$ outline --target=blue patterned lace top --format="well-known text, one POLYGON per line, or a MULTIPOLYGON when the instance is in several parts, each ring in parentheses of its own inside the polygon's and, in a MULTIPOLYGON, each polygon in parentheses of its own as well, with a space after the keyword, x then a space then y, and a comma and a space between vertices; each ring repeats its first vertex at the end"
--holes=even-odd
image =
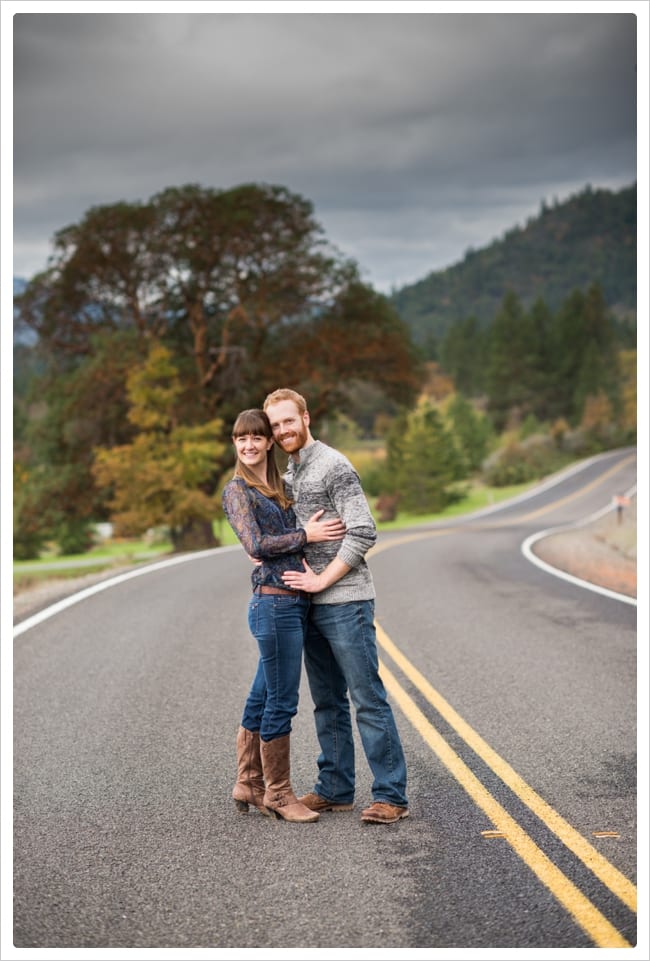
POLYGON ((296 518, 292 508, 283 509, 277 502, 265 496, 256 489, 248 486, 242 478, 234 478, 225 486, 222 497, 222 505, 227 519, 247 554, 263 562, 253 567, 251 578, 253 588, 264 585, 288 589, 282 578, 282 573, 287 570, 304 570, 302 563, 303 556, 302 549, 306 541, 306 534, 303 528, 296 528, 296 518))

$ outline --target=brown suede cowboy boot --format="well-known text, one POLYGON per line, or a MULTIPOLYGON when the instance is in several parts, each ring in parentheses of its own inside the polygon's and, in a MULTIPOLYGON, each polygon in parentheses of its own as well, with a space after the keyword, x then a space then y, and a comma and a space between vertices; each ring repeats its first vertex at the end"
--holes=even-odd
POLYGON ((266 789, 264 796, 264 806, 276 817, 292 822, 312 822, 319 819, 319 814, 311 810, 298 801, 292 789, 290 781, 290 734, 270 741, 260 740, 261 757, 266 789))
POLYGON ((248 813, 249 805, 254 805, 265 817, 270 815, 264 805, 264 792, 265 788, 260 753, 260 739, 259 732, 252 732, 241 726, 238 731, 236 744, 237 750, 237 781, 233 789, 232 794, 237 810, 241 813, 248 813))

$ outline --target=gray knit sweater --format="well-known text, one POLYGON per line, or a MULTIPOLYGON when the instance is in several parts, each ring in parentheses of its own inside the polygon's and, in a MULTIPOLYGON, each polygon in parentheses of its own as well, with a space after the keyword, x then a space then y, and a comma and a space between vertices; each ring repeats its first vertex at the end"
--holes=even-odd
POLYGON ((316 573, 320 573, 336 555, 350 567, 350 571, 330 587, 312 597, 312 603, 319 604, 375 599, 375 590, 371 574, 365 560, 366 553, 376 542, 376 527, 358 476, 353 466, 345 456, 322 442, 316 441, 299 452, 299 462, 290 459, 285 478, 299 526, 303 526, 312 514, 324 508, 323 521, 337 516, 346 524, 346 534, 342 540, 305 544, 303 549, 308 563, 316 573))

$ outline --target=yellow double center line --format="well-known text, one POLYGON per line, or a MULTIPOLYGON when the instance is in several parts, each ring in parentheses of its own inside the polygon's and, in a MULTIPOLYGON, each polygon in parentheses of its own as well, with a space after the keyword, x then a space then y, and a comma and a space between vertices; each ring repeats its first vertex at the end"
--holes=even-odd
MULTIPOLYGON (((384 663, 380 662, 381 677, 387 689, 408 719, 445 766, 526 864, 567 910, 598 947, 631 947, 629 943, 566 876, 558 869, 489 792, 423 714, 384 663)), ((394 645, 381 626, 376 623, 378 642, 414 685, 474 751, 547 827, 632 911, 636 911, 636 888, 627 878, 604 858, 521 778, 458 714, 394 645)))
MULTIPOLYGON (((629 942, 558 868, 489 792, 425 716, 384 663, 380 662, 381 675, 387 689, 408 719, 445 766, 523 861, 570 914, 597 947, 631 947, 629 942)), ((636 913, 637 894, 635 885, 607 860, 525 782, 461 717, 402 653, 391 640, 377 621, 377 642, 414 686, 475 753, 528 808, 627 908, 636 913)), ((453 528, 409 535, 376 548, 374 552, 415 540, 451 533, 453 528)))

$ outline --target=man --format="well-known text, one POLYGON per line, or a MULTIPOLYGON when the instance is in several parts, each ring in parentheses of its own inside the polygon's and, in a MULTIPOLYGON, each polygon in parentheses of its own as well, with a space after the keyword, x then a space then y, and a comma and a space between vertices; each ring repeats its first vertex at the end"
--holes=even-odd
POLYGON ((361 813, 363 823, 392 823, 409 816, 406 792, 406 763, 395 720, 379 675, 374 614, 375 588, 364 556, 376 540, 376 528, 357 474, 347 457, 311 436, 309 414, 304 397, 290 389, 280 389, 269 394, 264 403, 276 443, 290 458, 285 479, 293 499, 298 524, 302 526, 316 510, 325 509, 323 520, 337 516, 343 520, 347 531, 342 540, 305 545, 305 573, 286 571, 282 578, 289 587, 313 593, 304 651, 305 666, 313 702, 317 734, 321 750, 318 762, 319 776, 313 791, 299 800, 313 811, 351 811, 355 787, 355 758, 349 698, 354 705, 361 742, 374 778, 372 787, 373 803, 361 813))

